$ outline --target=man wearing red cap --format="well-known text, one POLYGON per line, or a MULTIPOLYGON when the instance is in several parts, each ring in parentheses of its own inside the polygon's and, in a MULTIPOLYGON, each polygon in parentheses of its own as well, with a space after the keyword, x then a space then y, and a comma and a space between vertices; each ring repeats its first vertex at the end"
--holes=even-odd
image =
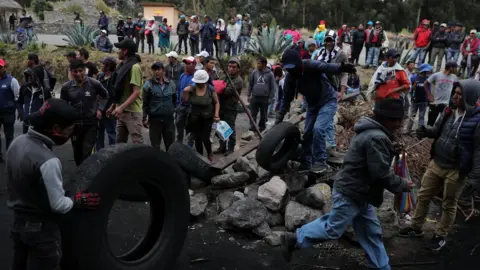
MULTIPOLYGON (((13 139, 14 135, 15 112, 17 108, 17 103, 19 95, 19 91, 20 87, 18 81, 14 77, 7 73, 6 62, 2 59, 0 59, 0 129, 3 125, 3 129, 6 141, 6 149, 8 149, 13 139)), ((0 163, 4 162, 1 152, 1 139, 0 141, 0 163)))
POLYGON ((428 20, 424 19, 421 24, 420 27, 417 28, 414 33, 415 47, 410 58, 411 62, 416 60, 418 56, 417 65, 418 66, 420 66, 423 62, 425 58, 427 48, 429 47, 431 39, 432 33, 429 27, 430 23, 428 20))

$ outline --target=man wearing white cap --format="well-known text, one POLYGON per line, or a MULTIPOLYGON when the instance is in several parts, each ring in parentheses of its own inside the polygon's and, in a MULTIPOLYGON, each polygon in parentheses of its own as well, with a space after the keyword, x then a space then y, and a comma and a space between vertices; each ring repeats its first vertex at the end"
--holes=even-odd
POLYGON ((178 61, 178 56, 177 52, 173 51, 172 51, 165 55, 168 57, 168 63, 165 68, 165 75, 168 80, 174 81, 176 85, 178 85, 178 81, 180 77, 180 75, 184 72, 184 68, 183 64, 178 61))
POLYGON ((196 55, 197 59, 198 58, 196 67, 194 68, 197 70, 203 69, 205 63, 204 63, 206 58, 210 56, 210 55, 207 51, 203 51, 196 55))
POLYGON ((437 60, 437 64, 436 67, 435 72, 438 72, 441 68, 442 62, 444 58, 446 47, 447 49, 448 36, 448 32, 447 34, 446 29, 447 25, 445 23, 441 23, 439 31, 435 32, 433 35, 431 43, 432 43, 432 49, 430 61, 429 61, 431 66, 433 67, 435 63, 435 60, 437 60))
POLYGON ((103 29, 103 30, 99 31, 101 32, 100 36, 96 39, 95 44, 96 49, 97 49, 103 52, 111 52, 113 46, 109 39, 107 35, 107 31, 103 29))

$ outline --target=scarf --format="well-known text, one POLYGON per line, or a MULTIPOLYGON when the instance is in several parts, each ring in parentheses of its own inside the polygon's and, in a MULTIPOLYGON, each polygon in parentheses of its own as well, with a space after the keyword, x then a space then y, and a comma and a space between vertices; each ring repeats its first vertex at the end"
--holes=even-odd
POLYGON ((386 83, 385 79, 386 79, 388 73, 394 72, 400 70, 404 70, 402 66, 401 65, 397 63, 392 67, 387 67, 387 63, 385 62, 377 68, 377 69, 372 77, 368 87, 367 94, 367 96, 370 96, 376 89, 378 85, 386 83))
POLYGON ((127 59, 121 64, 119 65, 114 74, 113 77, 115 79, 114 90, 114 101, 115 103, 119 103, 122 95, 125 89, 124 88, 126 80, 128 80, 129 76, 129 74, 133 66, 139 62, 135 56, 132 56, 127 59))
POLYGON ((328 53, 328 50, 324 47, 321 48, 318 54, 317 60, 320 61, 327 63, 330 63, 336 56, 340 50, 341 49, 337 46, 336 45, 330 53, 328 53))

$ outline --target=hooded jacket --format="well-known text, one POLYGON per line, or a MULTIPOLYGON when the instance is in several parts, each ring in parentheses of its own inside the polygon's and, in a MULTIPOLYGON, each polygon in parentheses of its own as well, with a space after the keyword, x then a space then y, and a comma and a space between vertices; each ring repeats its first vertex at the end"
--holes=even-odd
POLYGON ((291 74, 292 70, 286 75, 284 87, 284 100, 280 114, 280 116, 284 116, 289 111, 291 102, 296 96, 297 92, 302 94, 305 98, 309 108, 316 108, 321 107, 330 102, 336 102, 337 98, 337 93, 331 83, 327 78, 326 74, 336 75, 341 73, 341 64, 331 64, 313 60, 303 60, 299 57, 295 55, 295 51, 287 50, 282 57, 285 63, 294 63, 296 67, 295 74, 291 74))
POLYGON ((466 39, 462 45, 461 50, 463 55, 465 55, 469 53, 471 53, 474 55, 478 55, 478 49, 480 46, 480 39, 479 39, 476 37, 472 39, 470 37, 466 39))
POLYGON ((448 33, 445 31, 439 31, 441 30, 434 32, 432 39, 432 47, 435 48, 445 48, 447 47, 448 37, 448 33))
POLYGON ((217 36, 216 39, 221 40, 225 40, 225 39, 227 35, 227 30, 225 22, 223 19, 218 19, 217 21, 216 28, 216 32, 217 36))
POLYGON ((431 40, 432 34, 432 33, 430 29, 424 29, 421 25, 420 27, 416 29, 414 33, 415 45, 416 48, 423 48, 428 46, 431 40))
POLYGON ((215 37, 215 32, 216 34, 215 27, 214 25, 213 25, 211 17, 206 17, 208 18, 208 22, 202 25, 200 29, 200 32, 202 40, 213 40, 215 37))
POLYGON ((356 135, 352 138, 341 169, 334 177, 334 184, 333 188, 338 192, 361 205, 368 203, 378 208, 383 202, 383 198, 384 188, 393 193, 398 193, 404 191, 407 186, 407 182, 393 172, 391 165, 394 157, 394 153, 392 143, 392 134, 379 123, 373 119, 368 117, 363 117, 355 124, 354 128, 356 135))
POLYGON ((233 24, 229 23, 227 27, 227 33, 229 38, 231 42, 236 43, 240 35, 240 32, 241 26, 237 24, 233 24))
POLYGON ((353 34, 353 44, 356 46, 363 46, 365 42, 367 37, 366 34, 365 30, 361 29, 357 29, 353 34))
POLYGON ((273 99, 277 90, 277 86, 275 78, 271 70, 267 69, 265 71, 261 71, 256 69, 251 73, 248 91, 248 96, 265 98, 269 99, 273 99))
POLYGON ((463 42, 465 38, 465 33, 461 32, 463 31, 456 32, 458 31, 453 31, 451 32, 450 32, 448 40, 449 48, 454 49, 460 49, 463 42))
POLYGON ((480 148, 475 145, 475 138, 480 138, 480 131, 478 127, 480 120, 479 110, 477 105, 480 94, 479 92, 480 82, 470 79, 461 81, 457 84, 462 88, 462 97, 466 108, 465 115, 455 119, 455 113, 449 106, 444 110, 435 124, 431 129, 427 129, 427 137, 434 138, 435 140, 432 146, 431 153, 431 157, 437 165, 445 169, 455 169, 459 170, 462 176, 467 176, 474 169, 472 176, 478 178, 480 174, 480 148))

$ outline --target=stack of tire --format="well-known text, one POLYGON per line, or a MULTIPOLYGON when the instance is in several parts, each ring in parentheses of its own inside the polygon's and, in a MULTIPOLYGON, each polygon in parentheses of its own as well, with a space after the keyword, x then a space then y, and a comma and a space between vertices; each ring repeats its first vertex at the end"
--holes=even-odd
POLYGON ((188 228, 190 211, 187 176, 180 166, 169 154, 145 145, 118 144, 104 149, 94 154, 78 167, 74 179, 69 184, 67 190, 73 192, 82 191, 99 193, 101 197, 101 203, 99 209, 92 211, 74 211, 70 216, 66 217, 62 225, 62 246, 63 252, 62 269, 75 270, 134 270, 172 269, 182 249, 188 228), (107 233, 107 225, 110 212, 115 201, 119 198, 132 201, 149 201, 151 212, 149 228, 144 238, 132 249, 127 253, 117 257, 110 251, 107 233))

